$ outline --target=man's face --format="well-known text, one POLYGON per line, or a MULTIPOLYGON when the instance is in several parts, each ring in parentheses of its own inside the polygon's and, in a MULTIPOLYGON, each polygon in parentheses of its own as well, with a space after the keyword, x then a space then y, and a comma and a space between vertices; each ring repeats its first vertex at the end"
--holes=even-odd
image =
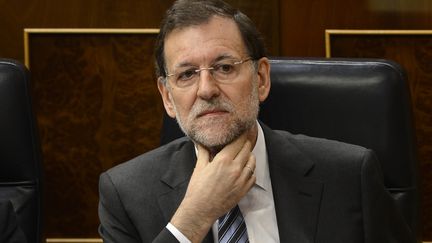
MULTIPOLYGON (((210 149, 218 149, 231 142, 242 134, 253 128, 258 114, 259 102, 266 98, 270 87, 269 80, 269 67, 267 58, 263 58, 258 61, 258 65, 256 69, 252 61, 237 65, 238 75, 227 83, 222 83, 215 80, 208 69, 201 71, 195 84, 186 88, 178 88, 173 84, 175 77, 169 77, 166 86, 160 83, 158 84, 167 112, 171 117, 175 117, 183 131, 193 140, 210 149)), ((178 73, 179 70, 205 68, 210 67, 216 63, 227 60, 242 60, 249 58, 236 23, 228 18, 212 17, 208 23, 174 30, 166 36, 164 50, 167 73, 178 73)))

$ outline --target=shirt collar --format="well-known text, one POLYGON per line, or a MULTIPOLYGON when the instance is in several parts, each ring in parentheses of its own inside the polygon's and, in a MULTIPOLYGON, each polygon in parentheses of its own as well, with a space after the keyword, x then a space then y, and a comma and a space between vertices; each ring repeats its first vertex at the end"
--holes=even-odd
POLYGON ((267 191, 269 191, 271 186, 270 178, 269 174, 268 161, 266 146, 264 135, 263 131, 258 121, 257 123, 258 131, 256 143, 252 151, 256 159, 256 167, 255 172, 256 178, 256 182, 255 184, 267 191))

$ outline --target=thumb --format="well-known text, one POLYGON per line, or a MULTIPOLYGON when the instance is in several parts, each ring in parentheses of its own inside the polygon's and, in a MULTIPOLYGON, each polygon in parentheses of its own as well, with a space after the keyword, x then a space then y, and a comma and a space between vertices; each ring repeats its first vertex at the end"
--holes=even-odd
POLYGON ((197 157, 196 168, 202 168, 208 165, 209 164, 209 160, 210 156, 208 150, 203 147, 202 145, 198 144, 197 145, 197 151, 198 149, 197 157))

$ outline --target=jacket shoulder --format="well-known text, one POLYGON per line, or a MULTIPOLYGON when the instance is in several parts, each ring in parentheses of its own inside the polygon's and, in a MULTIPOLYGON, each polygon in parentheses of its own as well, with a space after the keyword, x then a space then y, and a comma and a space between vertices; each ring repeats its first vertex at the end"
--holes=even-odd
POLYGON ((291 150, 297 151, 314 164, 313 174, 327 177, 331 175, 343 174, 353 176, 359 176, 363 167, 365 162, 370 161, 370 158, 375 158, 373 151, 361 146, 324 138, 318 138, 300 134, 294 135, 285 131, 275 131, 275 136, 279 143, 285 143, 286 148, 291 147, 291 150))
POLYGON ((180 151, 189 147, 193 147, 193 143, 186 137, 182 137, 162 146, 155 149, 147 152, 136 157, 128 161, 122 163, 111 168, 104 173, 108 174, 115 184, 119 180, 135 181, 132 179, 135 177, 139 177, 141 182, 143 175, 146 175, 146 178, 151 179, 152 175, 155 176, 159 176, 166 171, 165 170, 172 161, 177 151, 180 151))
POLYGON ((313 137, 301 134, 292 134, 286 131, 275 130, 276 133, 284 139, 288 140, 292 145, 305 154, 311 157, 315 160, 322 160, 327 158, 333 161, 343 160, 357 158, 363 158, 365 154, 371 152, 371 150, 361 146, 340 141, 330 139, 313 137))

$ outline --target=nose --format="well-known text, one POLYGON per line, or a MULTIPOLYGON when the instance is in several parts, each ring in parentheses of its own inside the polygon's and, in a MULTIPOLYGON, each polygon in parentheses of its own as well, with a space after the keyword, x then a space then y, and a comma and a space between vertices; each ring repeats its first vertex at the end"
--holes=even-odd
POLYGON ((210 69, 201 69, 199 75, 199 80, 198 85, 197 96, 205 100, 208 100, 213 98, 219 96, 220 92, 219 86, 218 85, 216 81, 213 77, 210 69))

